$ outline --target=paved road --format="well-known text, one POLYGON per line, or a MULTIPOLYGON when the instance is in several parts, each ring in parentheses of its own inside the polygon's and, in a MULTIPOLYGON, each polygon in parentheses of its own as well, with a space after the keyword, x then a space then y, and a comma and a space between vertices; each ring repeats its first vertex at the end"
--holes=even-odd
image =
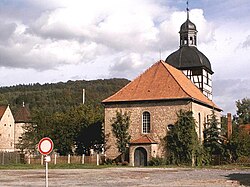
MULTIPOLYGON (((197 169, 175 168, 107 168, 103 169, 59 169, 49 170, 49 186, 64 186, 87 186, 91 187, 95 186, 100 187, 122 187, 127 186, 131 187, 136 186, 143 186, 152 187, 167 186, 171 187, 178 186, 193 186, 197 187, 204 186, 218 187, 235 186, 250 186, 250 169, 246 170, 240 170, 236 169, 230 170, 208 169, 197 169)), ((44 170, 0 170, 0 186, 13 186, 11 187, 26 186, 34 187, 39 186, 45 186, 45 177, 44 170)))

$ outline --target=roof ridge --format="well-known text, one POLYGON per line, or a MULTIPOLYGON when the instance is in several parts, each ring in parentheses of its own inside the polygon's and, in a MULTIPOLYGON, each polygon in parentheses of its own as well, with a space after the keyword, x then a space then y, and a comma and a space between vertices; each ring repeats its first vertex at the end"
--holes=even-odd
MULTIPOLYGON (((124 90, 131 84, 134 83, 132 82, 138 79, 140 83, 140 78, 141 78, 143 74, 145 74, 154 66, 161 62, 163 60, 158 61, 158 62, 153 64, 148 68, 144 71, 138 76, 132 80, 126 85, 123 87, 118 91, 110 96, 101 102, 105 102, 105 101, 110 99, 110 98, 115 96, 124 90)), ((138 86, 138 84, 136 87, 137 90, 138 86)))
POLYGON ((196 90, 200 93, 201 97, 205 98, 203 99, 195 97, 187 90, 186 89, 182 84, 180 84, 179 80, 174 76, 168 68, 173 68, 172 70, 182 74, 182 75, 186 77, 186 76, 182 71, 177 69, 173 67, 169 64, 165 62, 163 63, 165 64, 163 64, 167 70, 179 86, 187 95, 189 97, 196 101, 210 106, 214 108, 215 108, 222 110, 217 106, 216 106, 214 102, 208 99, 196 85, 194 85, 194 84, 191 80, 187 78, 186 81, 189 81, 193 86, 197 88, 196 90))
MULTIPOLYGON (((175 77, 175 75, 174 77, 171 71, 169 71, 169 69, 165 66, 167 65, 172 67, 172 66, 168 64, 163 61, 160 61, 164 64, 163 65, 172 77, 179 86, 189 97, 193 98, 190 94, 185 91, 181 85, 177 80, 175 77)), ((181 72, 179 73, 181 73, 185 76, 183 72, 177 69, 175 69, 181 72)), ((189 80, 192 82, 190 79, 189 80)))

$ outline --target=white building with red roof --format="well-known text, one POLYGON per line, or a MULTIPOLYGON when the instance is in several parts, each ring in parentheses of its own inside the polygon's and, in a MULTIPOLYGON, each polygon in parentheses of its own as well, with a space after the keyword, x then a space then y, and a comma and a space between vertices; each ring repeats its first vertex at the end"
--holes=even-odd
POLYGON ((14 118, 9 106, 0 106, 0 152, 13 152, 14 150, 14 118))

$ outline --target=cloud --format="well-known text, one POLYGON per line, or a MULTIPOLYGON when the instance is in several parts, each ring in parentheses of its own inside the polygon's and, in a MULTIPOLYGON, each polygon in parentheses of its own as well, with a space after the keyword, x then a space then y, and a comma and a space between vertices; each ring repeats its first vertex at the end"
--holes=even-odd
POLYGON ((147 68, 151 65, 154 60, 152 57, 152 55, 145 54, 145 55, 137 53, 129 53, 124 55, 120 55, 115 58, 115 62, 114 64, 110 66, 109 70, 110 74, 110 77, 117 77, 121 78, 126 77, 132 79, 133 79, 138 76, 147 68))
MULTIPOLYGON (((0 79, 4 85, 8 84, 37 81, 46 82, 65 80, 78 77, 89 79, 100 78, 121 77, 133 79, 154 63, 159 60, 160 56, 164 60, 173 52, 179 48, 179 33, 180 25, 186 21, 185 1, 143 0, 107 0, 103 1, 97 0, 88 1, 84 0, 22 0, 16 1, 10 0, 8 1, 0 1, 0 70, 5 73, 0 73, 0 79)), ((198 31, 198 49, 204 53, 210 60, 214 73, 213 78, 215 85, 214 99, 225 110, 230 110, 231 104, 227 106, 233 100, 240 99, 249 92, 249 85, 246 80, 250 80, 249 70, 250 48, 250 30, 248 24, 250 15, 247 9, 250 5, 249 0, 230 0, 226 2, 218 1, 197 1, 190 3, 190 20, 195 23, 198 31), (242 92, 231 90, 226 79, 232 79, 231 83, 235 84, 242 92), (225 86, 225 93, 220 95, 224 90, 217 92, 216 90, 225 86)))
POLYGON ((214 95, 213 99, 219 107, 221 107, 224 111, 224 113, 231 112, 232 114, 236 114, 236 109, 235 102, 244 98, 249 97, 250 89, 250 79, 222 79, 220 80, 215 80, 213 83, 213 95, 214 95))
MULTIPOLYGON (((154 59, 152 63, 158 60, 160 50, 163 51, 176 49, 178 42, 178 30, 181 23, 185 21, 186 13, 183 11, 176 11, 152 0, 147 1, 143 0, 136 1, 128 0, 119 2, 112 0, 102 2, 95 0, 90 2, 84 1, 53 1, 53 4, 48 5, 39 1, 28 1, 29 6, 36 8, 39 7, 40 16, 36 15, 32 21, 24 21, 13 17, 5 23, 0 22, 0 28, 6 28, 0 34, 0 38, 5 38, 0 46, 0 66, 5 67, 32 68, 41 71, 58 68, 67 64, 75 64, 86 63, 97 60, 98 57, 115 59, 116 53, 122 53, 121 56, 128 56, 132 63, 137 63, 131 57, 137 54, 140 56, 146 56, 153 55, 150 59, 154 59), (107 57, 112 55, 113 58, 107 57)), ((210 36, 206 37, 207 33, 211 33, 202 11, 197 9, 190 12, 194 20, 201 29, 201 34, 205 36, 203 40, 205 42, 209 40, 210 36)), ((123 64, 124 58, 108 63, 114 68, 110 68, 111 71, 117 70, 109 73, 113 75, 118 74, 118 66, 123 64), (117 64, 113 65, 116 61, 117 64)), ((15 5, 10 3, 7 7, 9 11, 15 5)), ((139 68, 144 69, 148 63, 145 63, 139 68)), ((146 58, 142 58, 143 62, 148 62, 146 58)), ((21 6, 21 10, 25 10, 25 6, 21 6)), ((135 67, 135 64, 129 67, 135 67)))
POLYGON ((242 46, 244 47, 242 48, 246 48, 250 47, 250 35, 248 35, 245 41, 244 41, 242 46))

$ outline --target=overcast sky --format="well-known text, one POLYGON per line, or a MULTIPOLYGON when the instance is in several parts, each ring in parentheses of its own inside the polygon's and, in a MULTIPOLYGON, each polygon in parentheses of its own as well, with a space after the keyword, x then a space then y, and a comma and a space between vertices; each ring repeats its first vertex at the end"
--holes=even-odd
MULTIPOLYGON (((86 80, 112 78, 126 78, 132 80, 161 58, 165 60, 167 56, 179 48, 179 33, 180 26, 186 19, 186 0, 62 0, 0 0, 0 86, 9 86, 18 84, 64 82, 71 80, 86 80)), ((213 95, 215 103, 223 109, 225 113, 229 112, 236 113, 235 101, 250 96, 250 0, 189 0, 190 14, 190 20, 195 23, 198 31, 198 49, 204 53, 210 60, 214 72, 213 79, 213 95)))

